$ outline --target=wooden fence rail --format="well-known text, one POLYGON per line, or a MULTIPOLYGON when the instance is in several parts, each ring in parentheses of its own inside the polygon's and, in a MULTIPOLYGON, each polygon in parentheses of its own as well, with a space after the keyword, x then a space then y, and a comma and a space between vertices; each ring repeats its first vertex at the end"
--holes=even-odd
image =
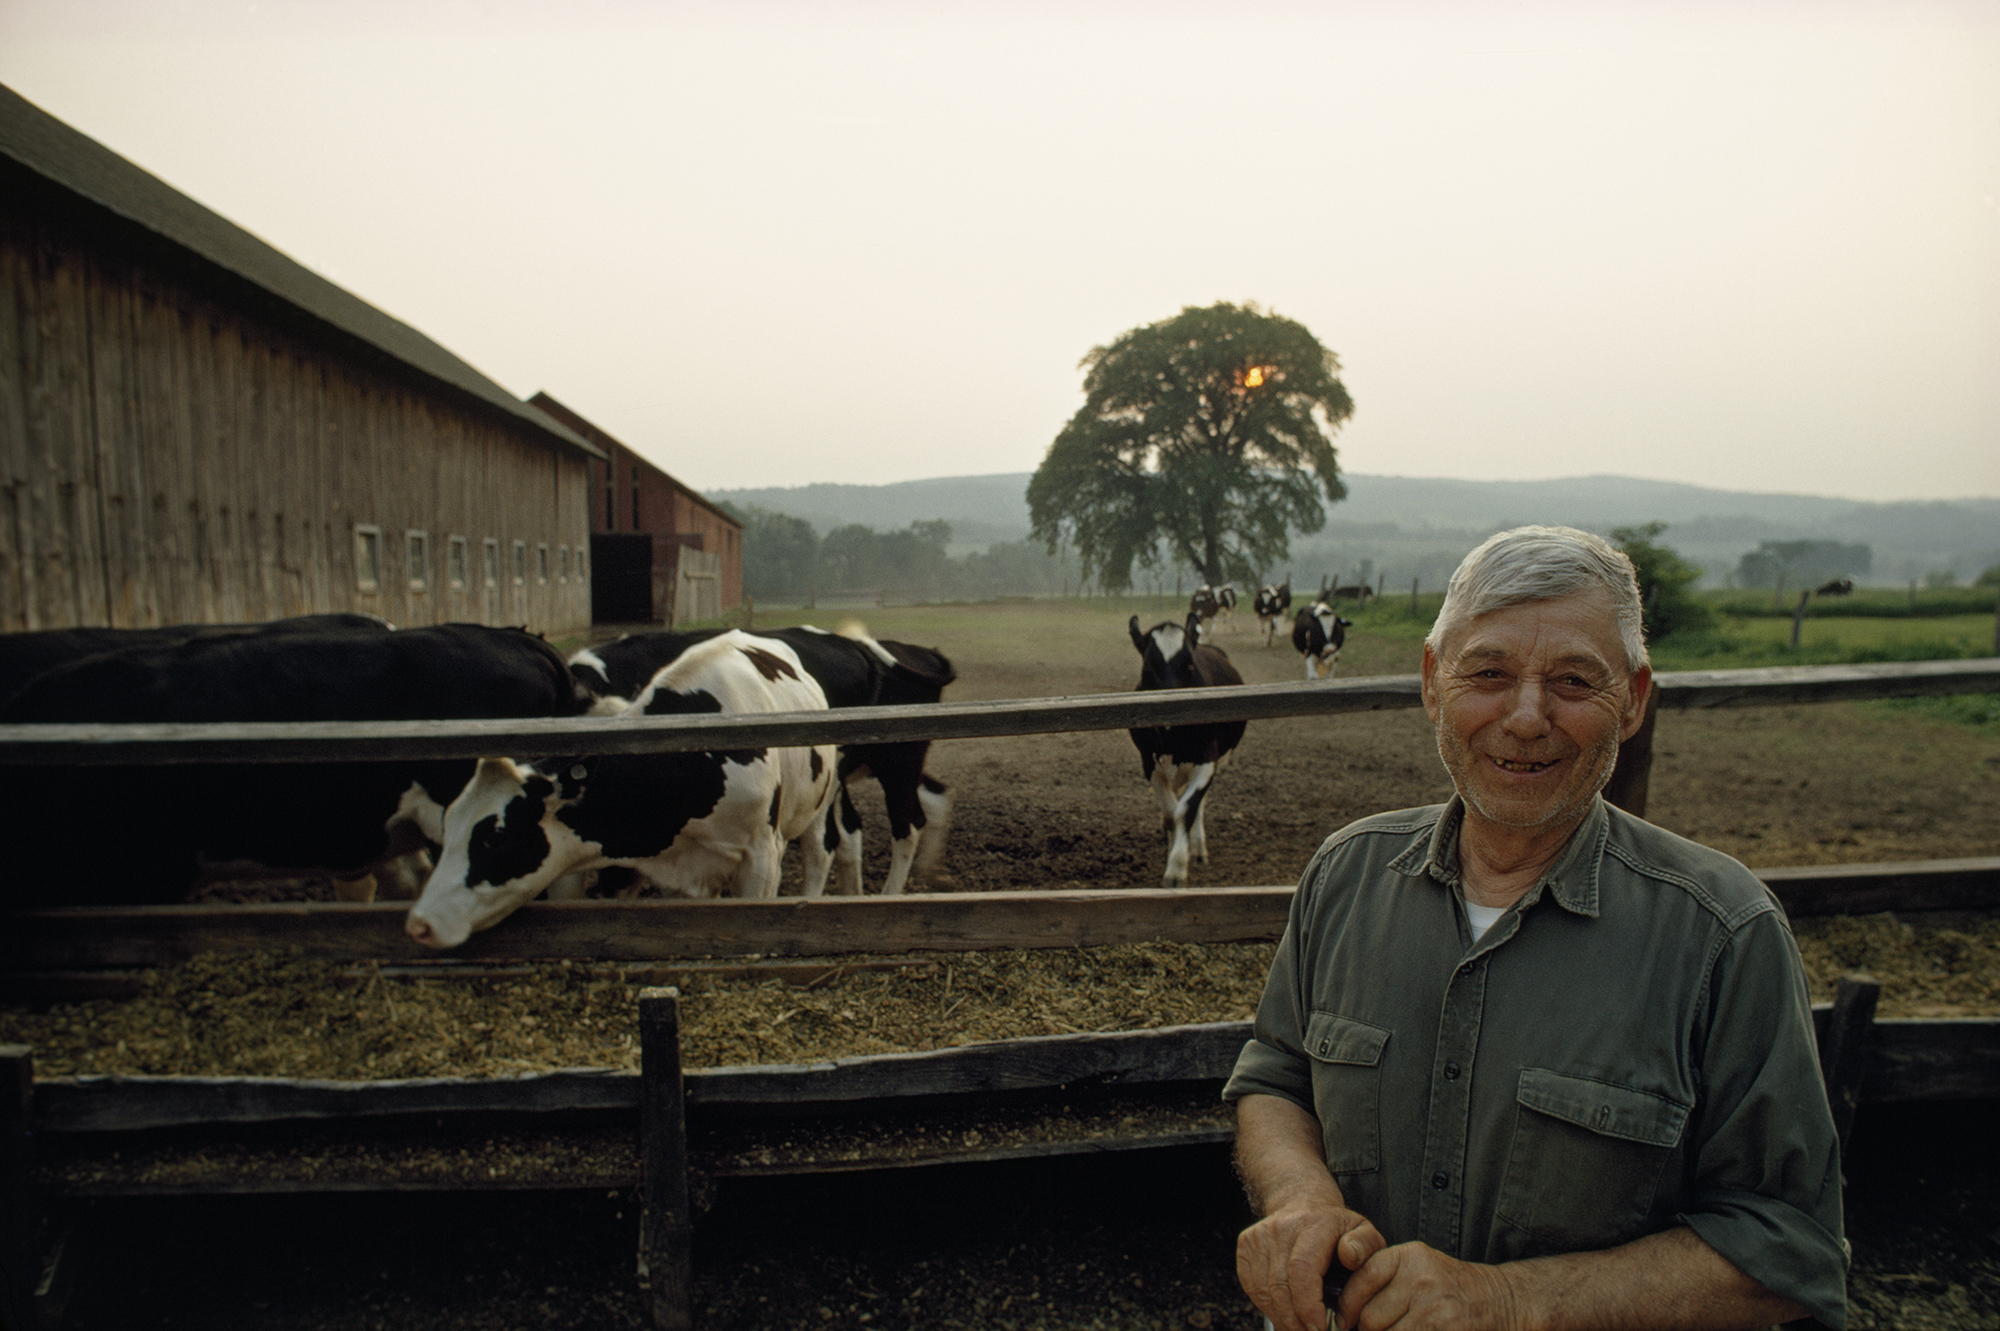
MULTIPOLYGON (((1418 675, 1403 675, 1326 681, 1017 700, 991 700, 785 714, 506 720, 172 724, 0 725, 0 765, 143 765, 200 762, 301 762, 626 753, 991 737, 1405 709, 1421 706, 1418 675)), ((2000 657, 1969 660, 1661 673, 1657 677, 1661 709, 1680 710, 1991 692, 2000 692, 2000 657)))

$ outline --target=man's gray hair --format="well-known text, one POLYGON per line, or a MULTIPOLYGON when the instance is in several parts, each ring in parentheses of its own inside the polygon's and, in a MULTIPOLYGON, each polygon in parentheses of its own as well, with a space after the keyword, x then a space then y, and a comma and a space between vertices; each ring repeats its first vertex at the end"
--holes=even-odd
POLYGON ((1425 642, 1438 652, 1446 636, 1484 613, 1525 603, 1561 597, 1599 587, 1611 597, 1629 669, 1635 672, 1649 664, 1636 571, 1628 556, 1595 534, 1568 527, 1524 526, 1492 535, 1466 556, 1450 579, 1441 610, 1425 642))

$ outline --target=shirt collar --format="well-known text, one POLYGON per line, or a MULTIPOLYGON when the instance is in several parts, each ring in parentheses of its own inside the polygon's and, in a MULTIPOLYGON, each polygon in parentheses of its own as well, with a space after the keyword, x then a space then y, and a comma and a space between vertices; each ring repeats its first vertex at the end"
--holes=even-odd
MULTIPOLYGON (((1608 808, 1601 795, 1593 798, 1592 807, 1554 865, 1523 897, 1521 905, 1532 905, 1545 889, 1558 904, 1573 913, 1590 918, 1600 915, 1599 874, 1610 827, 1608 808)), ((1426 875, 1448 887, 1460 887, 1458 843, 1464 812, 1463 798, 1455 794, 1443 808, 1427 840, 1416 843, 1390 863, 1393 869, 1410 876, 1426 875)))

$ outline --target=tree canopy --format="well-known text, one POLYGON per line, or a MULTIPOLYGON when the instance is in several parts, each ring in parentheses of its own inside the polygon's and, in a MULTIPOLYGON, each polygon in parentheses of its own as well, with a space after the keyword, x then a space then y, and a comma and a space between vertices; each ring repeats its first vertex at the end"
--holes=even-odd
POLYGON ((1646 640, 1652 644, 1676 631, 1699 630, 1713 627, 1713 613, 1693 595, 1693 588, 1704 572, 1681 557, 1677 551, 1654 543, 1654 539, 1667 529, 1667 523, 1655 521, 1638 526, 1613 528, 1609 538, 1634 564, 1643 610, 1643 628, 1646 640))
POLYGON ((1083 573, 1110 591, 1130 587, 1133 564, 1152 569, 1168 557, 1195 570, 1210 582, 1255 581, 1263 569, 1287 557, 1290 532, 1317 532, 1325 522, 1324 502, 1345 498, 1331 435, 1354 411, 1335 357, 1303 325, 1248 304, 1217 303, 1127 332, 1084 357, 1086 402, 1060 431, 1027 489, 1033 535, 1054 551, 1061 543, 1075 547, 1083 573))

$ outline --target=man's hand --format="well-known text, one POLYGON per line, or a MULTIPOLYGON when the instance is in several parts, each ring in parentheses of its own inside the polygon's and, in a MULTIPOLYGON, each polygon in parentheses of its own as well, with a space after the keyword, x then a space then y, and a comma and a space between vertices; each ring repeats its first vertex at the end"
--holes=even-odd
POLYGON ((1317 1120, 1293 1103, 1273 1096, 1246 1095, 1238 1104, 1237 1164, 1254 1211, 1263 1217, 1240 1234, 1237 1249, 1237 1271, 1242 1288, 1279 1331, 1326 1331, 1328 1311, 1322 1297, 1322 1280, 1331 1267, 1337 1275, 1358 1269, 1386 1243, 1370 1221, 1347 1207, 1341 1191, 1325 1167, 1317 1120))
POLYGON ((1339 1268, 1354 1272, 1384 1247, 1384 1240, 1370 1221, 1343 1206, 1305 1203, 1283 1207, 1243 1231, 1238 1240, 1236 1264, 1240 1285, 1278 1331, 1326 1331, 1327 1309, 1322 1296, 1325 1275, 1339 1268))
POLYGON ((1519 1325, 1517 1304, 1502 1268, 1459 1261, 1418 1242, 1379 1248, 1349 1280, 1335 1308, 1339 1327, 1371 1330, 1393 1326, 1400 1331, 1505 1331, 1519 1325))

